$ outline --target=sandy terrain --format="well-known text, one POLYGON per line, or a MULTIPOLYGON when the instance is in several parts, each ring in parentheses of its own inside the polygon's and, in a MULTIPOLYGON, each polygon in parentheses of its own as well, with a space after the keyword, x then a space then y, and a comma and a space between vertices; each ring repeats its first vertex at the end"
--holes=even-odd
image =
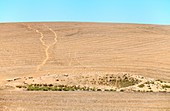
POLYGON ((166 93, 116 93, 104 92, 106 93, 100 92, 17 92, 19 91, 13 92, 14 91, 10 92, 0 92, 1 97, 0 98, 0 110, 3 111, 169 111, 170 109, 170 95, 166 93))
POLYGON ((153 25, 131 24, 82 23, 4 23, 0 25, 0 89, 7 89, 8 91, 0 90, 0 108, 5 110, 29 110, 29 105, 34 110, 75 110, 79 111, 84 110, 96 110, 101 111, 105 110, 130 111, 142 110, 151 111, 166 111, 170 110, 169 103, 169 93, 160 93, 163 92, 170 92, 170 26, 153 25), (50 92, 34 92, 24 91, 27 89, 15 87, 20 86, 28 87, 31 83, 31 88, 35 88, 38 85, 50 84, 55 85, 67 85, 70 87, 79 85, 80 87, 96 88, 106 92, 79 91, 71 92, 50 92), (122 90, 130 93, 115 92, 116 91, 122 91, 122 90), (105 91, 106 89, 110 90, 114 90, 114 92, 110 92, 105 91), (50 106, 44 106, 47 102, 50 106), (28 99, 27 103, 23 102, 23 101, 28 99), (147 93, 136 93, 139 92, 149 92, 147 93), (160 92, 158 93, 150 93, 152 92, 160 92), (93 104, 88 104, 92 101, 93 104), (70 107, 74 105, 76 107, 70 107))
POLYGON ((89 72, 106 73, 110 73, 126 72, 132 74, 140 75, 148 77, 166 80, 170 80, 170 26, 149 25, 123 24, 108 24, 86 23, 12 23, 10 24, 0 24, 1 29, 0 30, 0 77, 1 81, 3 80, 22 76, 22 77, 30 75, 33 76, 38 76, 46 74, 56 74, 60 73, 79 74, 84 74, 89 72))

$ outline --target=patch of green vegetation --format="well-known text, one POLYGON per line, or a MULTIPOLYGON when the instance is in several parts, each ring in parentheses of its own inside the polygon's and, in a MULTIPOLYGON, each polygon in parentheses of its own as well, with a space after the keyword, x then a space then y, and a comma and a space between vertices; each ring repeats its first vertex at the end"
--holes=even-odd
POLYGON ((170 88, 170 86, 168 85, 164 85, 162 86, 163 90, 165 88, 170 88))
POLYGON ((94 88, 89 89, 92 91, 96 91, 96 90, 95 86, 94 88))
POLYGON ((146 85, 143 84, 139 84, 141 85, 138 85, 138 87, 142 88, 146 85))
MULTIPOLYGON (((94 88, 86 87, 85 86, 83 87, 72 85, 74 86, 60 85, 52 85, 44 84, 40 85, 36 84, 30 84, 32 85, 28 85, 27 87, 17 86, 20 88, 25 88, 29 91, 96 91, 96 90, 95 86, 94 88)), ((97 89, 97 91, 101 91, 101 89, 97 89)))
POLYGON ((126 87, 134 85, 138 83, 139 83, 139 81, 134 79, 129 80, 127 79, 122 79, 124 80, 119 80, 118 82, 120 85, 120 87, 126 87))
POLYGON ((28 92, 29 91, 48 91, 50 89, 48 87, 42 86, 42 87, 30 85, 27 87, 28 92))

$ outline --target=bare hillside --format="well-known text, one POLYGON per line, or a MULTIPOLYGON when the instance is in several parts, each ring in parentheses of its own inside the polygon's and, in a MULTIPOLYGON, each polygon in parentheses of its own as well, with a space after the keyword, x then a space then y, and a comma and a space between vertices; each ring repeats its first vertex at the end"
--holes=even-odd
POLYGON ((68 111, 72 110, 77 111, 110 111, 114 110, 119 111, 169 111, 170 109, 169 105, 170 79, 170 26, 133 24, 120 24, 98 23, 4 23, 0 25, 0 110, 6 111, 10 111, 14 110, 19 111, 47 111, 45 110, 54 111, 59 110, 68 111))
POLYGON ((6 79, 23 76, 24 77, 29 75, 34 76, 39 76, 45 74, 67 73, 72 74, 99 73, 120 73, 125 72, 127 73, 140 75, 148 77, 170 80, 170 26, 149 25, 125 24, 114 24, 92 23, 9 23, 5 24, 0 24, 0 77, 1 81, 6 79))

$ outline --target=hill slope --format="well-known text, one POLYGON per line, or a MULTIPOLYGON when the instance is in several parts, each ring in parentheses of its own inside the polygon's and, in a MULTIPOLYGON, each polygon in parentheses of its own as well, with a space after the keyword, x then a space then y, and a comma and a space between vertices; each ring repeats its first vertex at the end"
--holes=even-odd
POLYGON ((149 25, 133 24, 115 24, 93 23, 9 23, 5 24, 0 24, 0 76, 1 82, 7 79, 16 77, 35 76, 40 76, 45 74, 64 73, 75 74, 98 73, 118 73, 127 72, 125 73, 140 75, 159 79, 170 80, 170 26, 149 25))

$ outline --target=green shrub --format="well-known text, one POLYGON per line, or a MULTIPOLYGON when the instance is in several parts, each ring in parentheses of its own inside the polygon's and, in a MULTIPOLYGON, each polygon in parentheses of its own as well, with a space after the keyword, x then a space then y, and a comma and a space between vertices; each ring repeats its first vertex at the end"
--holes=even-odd
POLYGON ((168 85, 164 85, 162 86, 163 90, 165 88, 170 88, 170 86, 168 85))
POLYGON ((152 84, 154 84, 153 80, 151 83, 152 84))
POLYGON ((89 89, 92 91, 96 91, 96 90, 95 86, 94 88, 89 89))
POLYGON ((97 91, 103 91, 101 89, 97 89, 97 91))
MULTIPOLYGON (((25 87, 28 91, 102 91, 102 89, 98 88, 97 90, 94 86, 94 88, 87 87, 83 86, 85 87, 78 86, 72 85, 74 86, 60 85, 55 85, 55 86, 52 84, 41 84, 43 85, 39 84, 31 84, 27 86, 16 86, 19 88, 25 87)), ((116 91, 113 89, 105 89, 105 91, 116 91)))
POLYGON ((105 89, 104 91, 111 91, 109 89, 105 89))
POLYGON ((47 87, 42 87, 43 92, 44 91, 48 91, 50 89, 47 87))
POLYGON ((65 87, 61 90, 65 91, 69 91, 69 88, 67 87, 65 87))
POLYGON ((36 91, 38 89, 36 88, 35 87, 30 85, 31 86, 28 86, 27 90, 30 91, 36 91))
POLYGON ((54 85, 52 84, 47 85, 50 87, 51 87, 54 85))
POLYGON ((120 92, 124 92, 126 90, 122 89, 121 88, 120 92))
POLYGON ((109 90, 111 91, 115 91, 117 90, 111 89, 109 90))
POLYGON ((18 88, 22 88, 22 86, 15 86, 18 88))
POLYGON ((148 81, 146 82, 144 83, 146 84, 150 84, 150 82, 148 81))
POLYGON ((153 92, 153 90, 150 90, 150 92, 153 92))
POLYGON ((146 85, 143 84, 139 84, 141 85, 138 85, 138 87, 142 88, 146 85))

